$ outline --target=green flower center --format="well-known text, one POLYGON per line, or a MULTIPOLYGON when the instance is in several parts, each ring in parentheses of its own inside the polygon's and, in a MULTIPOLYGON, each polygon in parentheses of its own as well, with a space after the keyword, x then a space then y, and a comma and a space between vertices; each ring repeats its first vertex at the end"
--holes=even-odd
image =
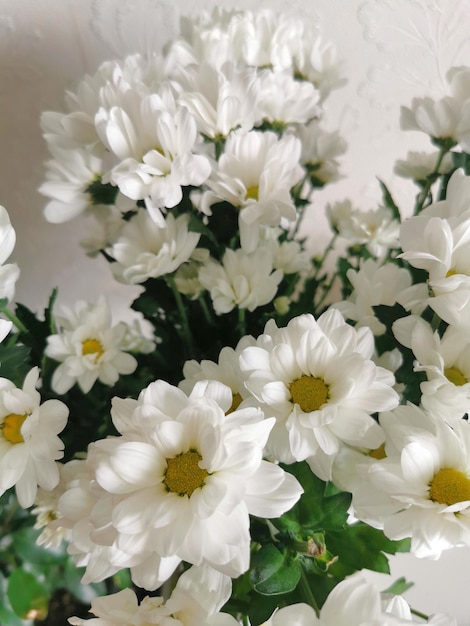
POLYGON ((252 199, 256 201, 258 201, 259 197, 259 187, 256 185, 248 188, 247 189, 246 195, 246 199, 252 199))
POLYGON ((95 355, 95 363, 101 357, 104 352, 103 346, 99 340, 95 339, 87 339, 82 342, 82 355, 95 355))
POLYGON ((453 468, 442 468, 434 476, 429 486, 429 498, 435 502, 449 506, 457 503, 470 500, 470 479, 462 472, 453 468))
POLYGON ((329 387, 322 378, 318 378, 304 375, 290 384, 290 390, 292 401, 300 406, 301 410, 307 413, 317 410, 326 403, 329 397, 329 387))
POLYGON ((451 367, 444 370, 444 374, 448 380, 452 383, 457 386, 461 386, 467 383, 468 381, 461 371, 455 367, 451 367))
POLYGON ((25 420, 28 416, 27 414, 21 415, 12 413, 6 416, 1 427, 2 429, 3 437, 12 444, 23 443, 24 439, 21 433, 21 427, 25 420))
POLYGON ((190 450, 173 458, 166 459, 167 463, 167 467, 163 481, 168 491, 182 496, 186 495, 190 497, 195 490, 204 486, 205 480, 209 474, 207 471, 199 466, 199 462, 202 460, 202 456, 195 450, 190 450))

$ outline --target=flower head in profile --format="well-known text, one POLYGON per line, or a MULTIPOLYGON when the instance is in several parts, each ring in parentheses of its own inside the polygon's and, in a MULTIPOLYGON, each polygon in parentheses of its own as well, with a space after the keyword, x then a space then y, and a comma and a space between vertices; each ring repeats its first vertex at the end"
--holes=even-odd
POLYGON ((69 620, 70 624, 77 626, 150 626, 166 626, 172 624, 180 626, 237 626, 238 622, 227 613, 221 613, 220 609, 230 596, 231 590, 231 579, 206 566, 192 567, 180 576, 170 596, 166 601, 161 597, 146 596, 139 604, 134 590, 126 589, 108 596, 92 599, 91 611, 96 617, 86 620, 74 617, 69 620))
POLYGON ((189 397, 181 390, 158 380, 142 391, 138 400, 114 398, 112 409, 113 422, 120 435, 93 443, 89 449, 88 464, 105 496, 97 502, 89 518, 94 526, 92 534, 96 544, 103 536, 103 547, 109 551, 109 567, 102 575, 107 576, 111 568, 130 567, 134 583, 148 589, 155 589, 169 577, 181 561, 197 565, 206 564, 229 576, 235 577, 248 570, 250 553, 249 515, 271 518, 278 517, 291 508, 299 498, 302 490, 296 479, 275 464, 263 460, 263 450, 274 420, 265 418, 259 409, 248 408, 229 411, 233 402, 232 391, 222 383, 207 381, 197 383, 189 397))
MULTIPOLYGON (((20 273, 19 267, 16 263, 4 264, 13 251, 16 241, 16 232, 11 224, 8 212, 3 206, 0 206, 0 298, 6 298, 10 300, 14 299, 15 285, 20 273)), ((11 324, 4 320, 0 320, 0 328, 10 329, 11 324)))
POLYGON ((74 384, 78 384, 83 393, 89 392, 97 380, 107 385, 114 385, 121 374, 131 374, 136 368, 137 362, 134 357, 123 350, 123 341, 126 336, 126 328, 123 324, 112 325, 110 309, 104 297, 100 297, 94 305, 81 301, 77 303, 74 310, 65 309, 63 316, 56 316, 56 322, 59 328, 59 332, 48 337, 45 354, 50 358, 60 362, 52 376, 52 387, 56 393, 65 394, 74 384))
POLYGON ((274 415, 277 420, 269 441, 268 449, 275 458, 287 463, 307 459, 315 473, 325 480, 331 479, 331 465, 342 444, 347 444, 373 449, 383 442, 383 433, 371 415, 388 407, 393 408, 398 404, 398 397, 393 388, 394 378, 391 372, 375 365, 371 358, 374 348, 373 336, 369 328, 354 329, 346 323, 339 311, 331 309, 316 319, 307 313, 291 320, 285 328, 279 328, 271 320, 266 326, 264 334, 259 337, 256 346, 245 348, 240 357, 241 368, 247 377, 245 385, 250 392, 261 404, 267 415, 274 415))
POLYGON ((38 486, 45 490, 52 490, 59 483, 59 473, 56 461, 62 458, 64 445, 57 435, 65 428, 69 412, 65 404, 56 399, 48 400, 41 404, 41 397, 36 388, 39 376, 39 368, 33 368, 27 375, 21 389, 16 387, 14 383, 4 378, 0 378, 0 495, 15 485, 18 500, 25 509, 32 505, 36 497, 38 486))

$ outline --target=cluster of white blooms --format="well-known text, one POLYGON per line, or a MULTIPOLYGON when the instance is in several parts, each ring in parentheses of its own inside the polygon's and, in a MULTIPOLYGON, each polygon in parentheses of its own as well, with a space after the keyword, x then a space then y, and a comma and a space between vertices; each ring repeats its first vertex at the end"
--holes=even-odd
POLYGON ((49 199, 44 213, 50 222, 64 222, 84 213, 95 217, 98 226, 82 244, 91 256, 102 250, 111 261, 114 274, 121 281, 133 284, 160 277, 189 276, 192 283, 175 281, 176 288, 189 297, 198 297, 205 290, 210 294, 217 315, 236 305, 253 310, 271 300, 284 273, 295 271, 306 252, 292 236, 283 250, 273 250, 272 268, 266 253, 261 261, 251 258, 263 236, 275 240, 296 224, 298 213, 293 194, 308 199, 312 190, 340 177, 338 157, 345 151, 345 143, 338 133, 323 130, 320 120, 323 104, 331 90, 343 84, 334 48, 316 36, 315 40, 302 20, 292 18, 279 20, 275 13, 267 10, 258 12, 220 11, 201 15, 196 21, 182 19, 182 37, 167 47, 163 54, 133 55, 121 61, 105 62, 93 76, 86 76, 66 98, 66 113, 47 112, 42 115, 42 129, 52 157, 47 164, 46 180, 39 190, 49 199), (239 269, 231 273, 223 250, 209 254, 190 215, 207 224, 233 212, 239 225, 237 258, 239 269), (299 264, 285 263, 287 254, 292 259, 299 252, 299 264), (251 279, 246 281, 244 267, 251 267, 251 279), (198 254, 198 265, 191 264, 194 252, 198 254))

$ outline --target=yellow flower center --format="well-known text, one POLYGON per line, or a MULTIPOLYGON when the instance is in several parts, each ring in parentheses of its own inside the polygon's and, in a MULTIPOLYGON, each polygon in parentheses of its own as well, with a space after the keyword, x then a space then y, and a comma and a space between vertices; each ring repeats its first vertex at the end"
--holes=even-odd
POLYGON ((435 502, 449 506, 464 501, 470 500, 470 479, 462 472, 453 468, 442 468, 436 473, 431 482, 429 492, 430 499, 435 502))
POLYGON ((21 433, 21 429, 22 425, 27 417, 27 414, 21 415, 12 413, 6 416, 1 427, 3 433, 3 437, 12 444, 23 443, 24 439, 21 433))
POLYGON ((458 273, 456 269, 455 268, 451 268, 446 274, 446 277, 450 277, 457 274, 458 273))
POLYGON ((194 491, 203 486, 205 480, 209 474, 207 471, 199 466, 199 462, 202 460, 202 456, 195 450, 190 450, 173 458, 167 459, 167 467, 163 481, 166 486, 168 491, 182 496, 186 495, 191 496, 194 491))
POLYGON ((303 412, 309 412, 317 410, 326 403, 329 397, 329 387, 322 378, 318 378, 304 375, 302 377, 294 381, 290 385, 290 389, 292 401, 300 406, 303 412))
POLYGON ((232 397, 232 403, 226 414, 227 415, 233 412, 238 408, 242 401, 242 396, 238 393, 234 393, 232 397))
POLYGON ((467 383, 468 381, 461 371, 455 367, 451 367, 444 370, 444 374, 448 380, 457 386, 461 386, 467 383))
POLYGON ((252 199, 256 201, 258 201, 259 197, 259 187, 256 185, 248 188, 247 189, 246 195, 246 199, 252 199))
POLYGON ((369 452, 368 456, 373 458, 379 460, 386 458, 385 445, 385 443, 382 443, 379 447, 369 452))
POLYGON ((86 339, 82 344, 82 355, 87 355, 92 354, 96 355, 94 360, 97 361, 102 355, 104 351, 103 347, 100 341, 96 339, 86 339))

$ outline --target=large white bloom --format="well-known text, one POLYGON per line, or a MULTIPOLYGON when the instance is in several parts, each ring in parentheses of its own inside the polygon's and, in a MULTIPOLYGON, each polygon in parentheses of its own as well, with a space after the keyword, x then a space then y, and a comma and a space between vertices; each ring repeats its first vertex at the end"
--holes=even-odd
MULTIPOLYGON (((399 596, 391 596, 381 593, 371 582, 367 581, 363 574, 358 572, 339 583, 331 592, 317 617, 313 609, 305 604, 295 604, 278 610, 263 626, 318 626, 397 626, 401 624, 408 624, 413 621, 410 609, 405 600, 399 596)), ((445 626, 457 626, 456 621, 448 616, 440 614, 432 617, 427 623, 445 626)))
POLYGON ((32 505, 36 496, 38 485, 47 491, 53 489, 59 481, 59 473, 56 461, 62 457, 64 445, 57 435, 64 429, 68 416, 68 408, 59 400, 48 400, 42 404, 40 395, 36 388, 39 375, 39 368, 33 368, 26 377, 22 389, 17 388, 10 380, 0 378, 0 495, 11 487, 15 486, 19 503, 25 508, 32 505))
POLYGON ((221 264, 211 258, 201 267, 198 274, 201 285, 210 292, 214 308, 218 315, 227 313, 235 308, 253 310, 272 301, 276 294, 278 285, 282 279, 283 274, 281 270, 274 270, 271 252, 266 247, 261 247, 248 254, 243 249, 233 250, 227 248, 221 264))
POLYGON ((264 120, 286 124, 294 123, 305 124, 320 115, 319 100, 319 93, 310 82, 294 80, 290 71, 276 72, 266 69, 259 72, 259 97, 258 104, 260 115, 264 120))
POLYGON ((163 225, 157 224, 151 218, 145 209, 140 209, 122 229, 120 235, 109 250, 110 255, 118 262, 112 266, 113 272, 116 277, 123 282, 133 284, 145 282, 149 278, 154 278, 172 273, 182 264, 190 258, 199 241, 200 235, 188 230, 189 217, 186 213, 176 218, 171 214, 167 215, 163 225))
POLYGON ((267 323, 264 334, 259 337, 257 346, 245 348, 240 357, 241 368, 248 376, 245 386, 261 404, 266 414, 276 416, 276 424, 269 441, 269 451, 276 458, 288 463, 307 459, 315 473, 325 480, 331 479, 331 464, 343 443, 373 450, 383 442, 383 433, 371 414, 398 405, 398 397, 393 388, 394 378, 391 372, 375 365, 371 359, 374 348, 373 335, 368 328, 353 329, 337 310, 331 309, 315 320, 312 315, 306 314, 293 319, 285 328, 278 328, 273 321, 267 323))
POLYGON ((135 358, 122 350, 122 343, 126 334, 126 326, 119 324, 112 326, 111 315, 108 305, 104 297, 100 297, 94 305, 81 301, 77 303, 74 310, 64 309, 63 315, 55 317, 60 332, 47 338, 46 355, 60 363, 53 373, 52 387, 56 393, 64 394, 77 382, 83 393, 87 393, 97 380, 107 385, 114 385, 121 374, 131 374, 138 364, 135 358))
POLYGON ((169 577, 181 560, 198 565, 205 563, 234 578, 248 569, 250 549, 249 515, 271 518, 278 517, 293 506, 300 496, 302 489, 295 479, 276 465, 263 460, 263 450, 274 420, 265 418, 259 409, 249 408, 228 412, 233 400, 230 388, 215 381, 197 383, 189 397, 182 391, 162 381, 157 381, 144 389, 137 400, 114 398, 112 408, 113 423, 121 435, 92 443, 89 449, 88 462, 100 487, 109 495, 98 501, 90 515, 94 529, 92 535, 96 544, 100 537, 109 557, 107 576, 112 568, 131 567, 133 582, 148 589, 155 589, 169 577))
MULTIPOLYGON (((18 265, 16 263, 4 264, 13 251, 16 241, 16 232, 11 224, 8 212, 3 206, 0 206, 0 298, 6 298, 11 301, 14 296, 16 280, 18 280, 20 272, 18 265)), ((5 335, 12 325, 4 320, 0 320, 0 335, 5 329, 5 335)))
POLYGON ((387 537, 398 540, 411 537, 411 551, 419 557, 439 558, 442 551, 457 546, 470 545, 470 425, 466 420, 454 421, 451 427, 440 418, 435 418, 414 405, 406 405, 381 415, 380 422, 386 433, 385 451, 386 457, 368 465, 363 477, 363 482, 353 494, 354 515, 372 525, 383 529, 387 537))
POLYGON ((229 614, 218 612, 231 595, 231 579, 212 569, 202 566, 191 568, 181 575, 168 600, 164 601, 163 597, 153 597, 147 596, 139 603, 133 590, 125 589, 113 595, 92 599, 91 612, 97 617, 88 620, 73 617, 68 621, 75 626, 144 626, 166 626, 173 624, 180 626, 235 626, 239 623, 229 614))
POLYGON ((241 245, 248 252, 252 252, 258 243, 260 225, 278 226, 283 218, 294 222, 296 218, 296 210, 290 192, 291 188, 302 178, 302 169, 299 165, 301 144, 299 140, 292 135, 285 135, 280 139, 272 132, 253 131, 246 133, 236 131, 230 135, 226 142, 224 151, 206 185, 212 190, 203 194, 201 207, 204 211, 210 213, 210 205, 225 200, 239 209, 239 222, 241 245))

